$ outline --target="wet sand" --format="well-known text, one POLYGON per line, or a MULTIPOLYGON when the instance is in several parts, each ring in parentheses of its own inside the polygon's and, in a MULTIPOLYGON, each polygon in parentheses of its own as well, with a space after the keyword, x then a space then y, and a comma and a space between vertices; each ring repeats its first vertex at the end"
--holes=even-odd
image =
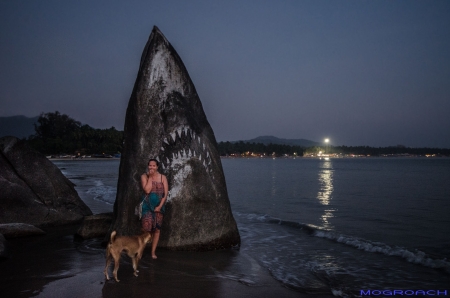
MULTIPOLYGON (((8 259, 0 260, 0 297, 148 297, 152 295, 159 297, 300 297, 310 296, 306 293, 300 293, 287 288, 271 277, 270 273, 251 258, 238 250, 226 250, 206 252, 179 252, 159 250, 157 260, 151 259, 148 246, 139 265, 140 272, 138 277, 134 277, 130 259, 126 256, 122 256, 118 277, 120 282, 105 279, 103 271, 105 265, 104 248, 99 239, 81 241, 73 236, 78 226, 66 226, 48 229, 47 235, 13 239, 9 239, 7 248, 10 255, 8 259)), ((329 293, 315 293, 314 297, 334 297, 329 293)), ((112 274, 112 265, 108 271, 112 274)))

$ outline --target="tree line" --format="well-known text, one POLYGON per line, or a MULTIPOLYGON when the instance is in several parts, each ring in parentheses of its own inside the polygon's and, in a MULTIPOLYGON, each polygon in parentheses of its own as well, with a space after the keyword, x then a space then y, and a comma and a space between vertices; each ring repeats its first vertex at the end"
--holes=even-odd
MULTIPOLYGON (((123 131, 119 131, 112 127, 108 129, 96 129, 73 119, 67 115, 56 111, 53 113, 41 113, 35 126, 35 134, 29 137, 27 141, 33 148, 46 155, 73 154, 85 155, 100 154, 114 154, 122 152, 123 146, 124 135, 123 131)), ((277 144, 273 144, 251 143, 242 141, 234 142, 218 142, 218 148, 220 156, 230 156, 234 155, 243 156, 303 156, 306 154, 315 154, 321 152, 349 155, 379 156, 390 155, 402 155, 406 154, 423 156, 427 155, 450 156, 450 149, 436 148, 411 148, 403 146, 378 147, 360 146, 319 146, 304 148, 306 147, 277 144)))
POLYGON ((304 148, 297 146, 293 146, 281 144, 270 144, 266 145, 261 143, 250 143, 242 141, 236 142, 228 142, 219 142, 218 145, 219 154, 222 156, 235 155, 243 155, 274 156, 282 156, 286 155, 295 156, 303 156, 304 148))
POLYGON ((450 149, 440 148, 414 148, 403 146, 374 147, 364 146, 333 146, 330 150, 334 153, 350 154, 359 155, 381 156, 392 155, 417 155, 421 156, 430 155, 446 156, 450 156, 450 149))
POLYGON ((303 156, 309 154, 327 153, 347 155, 369 156, 412 155, 424 156, 428 155, 445 156, 450 156, 450 149, 436 148, 413 148, 402 146, 376 147, 362 146, 321 146, 307 147, 273 144, 251 143, 241 141, 237 142, 219 142, 218 145, 219 152, 221 156, 281 156, 289 155, 290 156, 303 156))
POLYGON ((81 155, 104 154, 109 154, 113 155, 122 151, 123 143, 123 131, 119 131, 112 127, 108 129, 95 129, 88 125, 75 120, 66 115, 57 111, 53 113, 41 113, 35 126, 35 134, 31 136, 27 140, 31 147, 46 155, 73 154, 81 155))

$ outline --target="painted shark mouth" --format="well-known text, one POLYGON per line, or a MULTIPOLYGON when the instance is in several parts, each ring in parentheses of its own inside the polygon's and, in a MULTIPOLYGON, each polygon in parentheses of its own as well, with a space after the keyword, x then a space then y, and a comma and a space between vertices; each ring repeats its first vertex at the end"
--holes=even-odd
POLYGON ((159 155, 156 159, 160 162, 163 170, 172 169, 176 171, 178 167, 186 163, 187 160, 192 159, 198 159, 205 169, 207 173, 212 173, 211 162, 211 155, 209 150, 200 136, 187 126, 182 126, 167 135, 163 140, 159 155))

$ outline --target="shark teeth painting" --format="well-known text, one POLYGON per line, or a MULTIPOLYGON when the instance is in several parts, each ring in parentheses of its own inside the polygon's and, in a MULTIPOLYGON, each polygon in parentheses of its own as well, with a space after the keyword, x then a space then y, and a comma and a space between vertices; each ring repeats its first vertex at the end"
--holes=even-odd
POLYGON ((197 92, 181 59, 159 29, 155 26, 144 49, 137 78, 127 109, 124 133, 125 137, 119 172, 117 195, 114 207, 114 217, 111 231, 116 230, 120 234, 137 234, 141 226, 134 215, 134 208, 141 197, 140 176, 145 171, 149 158, 156 158, 160 163, 159 171, 167 176, 169 187, 166 210, 159 246, 175 250, 205 250, 232 247, 240 245, 240 238, 236 223, 232 214, 217 144, 213 131, 207 119, 197 92))

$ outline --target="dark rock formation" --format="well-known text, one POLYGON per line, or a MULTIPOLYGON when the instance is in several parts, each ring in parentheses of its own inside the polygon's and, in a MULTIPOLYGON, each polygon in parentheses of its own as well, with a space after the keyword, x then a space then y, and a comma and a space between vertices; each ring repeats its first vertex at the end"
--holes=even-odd
POLYGON ((34 226, 29 224, 19 223, 11 223, 9 224, 0 224, 0 233, 6 238, 13 238, 29 236, 36 235, 44 235, 45 233, 44 231, 34 226))
POLYGON ((67 224, 81 222, 84 216, 93 214, 79 197, 72 182, 67 179, 56 166, 43 155, 29 147, 25 141, 21 141, 14 137, 2 137, 0 141, 0 223, 25 223, 37 226, 46 226, 67 224))
POLYGON ((101 213, 103 214, 98 214, 90 216, 86 216, 76 234, 84 239, 98 238, 106 236, 111 225, 113 216, 113 213, 101 213))
POLYGON ((154 27, 143 53, 138 74, 127 110, 125 124, 125 143, 120 165, 117 196, 114 208, 114 222, 112 228, 123 234, 139 234, 140 223, 134 214, 134 209, 140 198, 142 191, 140 187, 140 175, 146 171, 148 158, 156 158, 161 162, 160 171, 167 176, 169 183, 169 193, 164 221, 159 246, 175 250, 180 249, 199 250, 223 248, 240 244, 240 238, 236 223, 232 215, 222 167, 213 131, 208 122, 197 92, 180 57, 158 28, 154 27))

